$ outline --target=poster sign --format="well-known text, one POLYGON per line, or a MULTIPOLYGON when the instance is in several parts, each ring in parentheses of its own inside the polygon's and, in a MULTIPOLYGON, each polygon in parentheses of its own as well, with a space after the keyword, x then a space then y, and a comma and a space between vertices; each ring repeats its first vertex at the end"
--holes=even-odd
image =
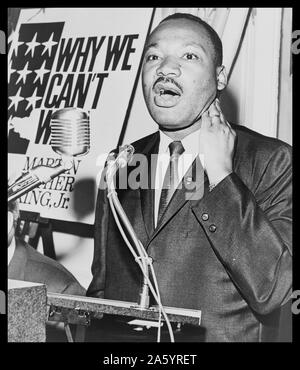
POLYGON ((73 157, 73 166, 66 172, 26 194, 20 198, 20 209, 39 213, 43 217, 92 224, 94 220, 94 211, 97 189, 97 176, 101 170, 97 159, 117 146, 118 141, 134 85, 152 13, 152 8, 48 8, 44 9, 26 9, 21 11, 17 26, 9 40, 8 65, 8 133, 9 175, 29 171, 40 166, 54 167, 61 163, 62 157, 51 145, 51 122, 56 115, 60 120, 59 110, 72 107, 80 109, 89 120, 90 141, 87 148, 82 155, 73 157))

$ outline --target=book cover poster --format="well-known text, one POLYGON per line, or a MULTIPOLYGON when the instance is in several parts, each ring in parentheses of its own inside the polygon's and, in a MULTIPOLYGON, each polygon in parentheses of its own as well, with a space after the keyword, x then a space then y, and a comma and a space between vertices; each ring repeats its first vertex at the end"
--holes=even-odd
POLYGON ((26 9, 21 11, 17 26, 9 40, 8 63, 8 127, 9 177, 42 166, 55 167, 61 163, 62 157, 50 146, 51 132, 50 123, 54 113, 62 109, 71 107, 83 110, 90 119, 90 146, 84 155, 74 156, 72 168, 45 184, 20 197, 20 210, 39 212, 42 217, 92 224, 94 220, 94 212, 97 190, 97 182, 104 156, 117 145, 137 73, 152 13, 152 8, 46 8, 44 9, 26 9))

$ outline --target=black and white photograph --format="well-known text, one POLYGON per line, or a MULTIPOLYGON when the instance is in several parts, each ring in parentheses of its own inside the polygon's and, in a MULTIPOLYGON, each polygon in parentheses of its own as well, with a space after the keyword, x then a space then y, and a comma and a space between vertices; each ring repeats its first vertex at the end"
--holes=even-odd
MULTIPOLYGON (((68 349, 78 343, 115 343, 199 343, 240 343, 293 343, 292 317, 300 312, 297 301, 300 294, 293 282, 292 233, 293 57, 300 53, 300 31, 293 29, 293 7, 172 8, 162 7, 75 7, 7 7, 6 47, 1 52, 7 60, 7 168, 8 206, 7 292, 1 291, 1 313, 7 314, 7 342, 30 343, 44 342, 67 343, 68 349)), ((200 355, 190 351, 186 345, 178 355, 146 353, 142 355, 118 356, 112 351, 97 359, 99 366, 132 367, 159 365, 188 367, 200 365, 200 355)))

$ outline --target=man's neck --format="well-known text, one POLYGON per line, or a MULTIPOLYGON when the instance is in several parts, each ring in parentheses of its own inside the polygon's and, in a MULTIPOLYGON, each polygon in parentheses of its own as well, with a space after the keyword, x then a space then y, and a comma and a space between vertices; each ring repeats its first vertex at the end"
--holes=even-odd
POLYGON ((187 136, 196 131, 200 129, 201 125, 201 119, 194 124, 184 129, 183 129, 176 131, 172 131, 164 130, 162 127, 161 131, 165 133, 168 136, 174 141, 180 141, 184 139, 187 136))

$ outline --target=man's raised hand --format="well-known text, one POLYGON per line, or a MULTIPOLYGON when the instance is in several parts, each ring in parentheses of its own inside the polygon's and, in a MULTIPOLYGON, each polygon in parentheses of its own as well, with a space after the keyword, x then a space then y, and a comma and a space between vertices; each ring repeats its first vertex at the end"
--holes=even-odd
POLYGON ((215 185, 222 180, 233 171, 232 163, 234 146, 236 134, 229 124, 226 120, 221 110, 219 101, 217 98, 202 116, 201 127, 199 131, 200 148, 200 152, 204 157, 204 165, 209 179, 210 185, 215 185))

